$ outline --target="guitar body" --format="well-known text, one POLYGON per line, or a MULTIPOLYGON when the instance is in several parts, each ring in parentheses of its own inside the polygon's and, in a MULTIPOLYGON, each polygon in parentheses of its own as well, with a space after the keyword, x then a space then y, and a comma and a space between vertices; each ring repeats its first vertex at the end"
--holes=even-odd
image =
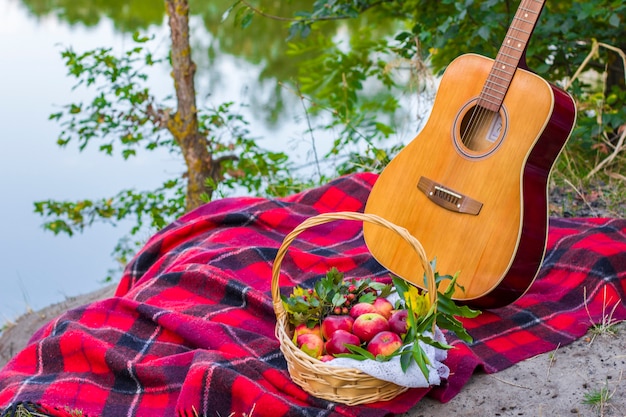
MULTIPOLYGON (((474 121, 477 99, 494 64, 494 60, 469 53, 454 60, 444 73, 429 119, 422 130, 388 165, 375 183, 366 205, 365 212, 378 215, 409 230, 423 245, 428 255, 437 259, 437 270, 443 274, 460 273, 457 283, 464 289, 457 288, 453 298, 461 303, 480 308, 495 308, 511 303, 524 294, 536 276, 544 256, 548 227, 547 188, 549 174, 574 125, 576 112, 574 103, 570 96, 533 73, 520 68, 515 72, 501 107, 486 114, 490 121, 468 139, 463 139, 464 133, 474 121)), ((375 258, 393 273, 423 288, 423 275, 418 258, 404 241, 394 233, 367 223, 364 228, 365 242, 375 258)))

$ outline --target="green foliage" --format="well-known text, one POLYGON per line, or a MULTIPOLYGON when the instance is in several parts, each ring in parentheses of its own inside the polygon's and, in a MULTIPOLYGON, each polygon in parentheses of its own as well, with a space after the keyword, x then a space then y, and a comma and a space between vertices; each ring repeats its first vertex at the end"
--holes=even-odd
POLYGON ((320 34, 306 41, 294 41, 290 43, 289 55, 308 58, 301 63, 297 81, 301 92, 312 100, 308 110, 311 116, 331 117, 318 129, 337 132, 329 152, 323 157, 341 161, 336 168, 336 174, 344 174, 382 166, 388 162, 388 154, 397 152, 397 148, 386 149, 382 143, 395 132, 396 118, 401 109, 398 98, 399 86, 388 66, 393 57, 390 53, 390 45, 387 41, 375 38, 371 28, 363 27, 351 38, 349 45, 342 45, 326 35, 320 34))
MULTIPOLYGON (((420 68, 426 65, 435 73, 441 73, 452 60, 461 54, 470 52, 495 57, 518 6, 518 1, 468 0, 435 2, 423 0, 356 1, 319 0, 312 3, 308 10, 305 5, 288 20, 289 55, 302 59, 296 83, 312 104, 308 110, 312 116, 324 115, 325 121, 317 130, 334 130, 336 138, 327 157, 338 157, 340 162, 334 167, 338 175, 362 170, 379 171, 402 147, 388 140, 397 134, 403 110, 397 98, 415 83, 420 68), (326 31, 330 21, 338 28, 338 22, 344 22, 340 37, 326 31)), ((528 48, 528 65, 545 78, 562 85, 581 67, 595 39, 623 49, 624 32, 622 26, 626 5, 616 0, 600 0, 592 2, 547 2, 528 48)), ((600 50, 587 65, 588 75, 584 81, 578 80, 568 88, 579 103, 579 123, 567 147, 566 157, 560 160, 556 177, 572 182, 593 172, 594 167, 613 150, 616 144, 616 133, 626 118, 624 70, 615 51, 600 50), (603 83, 599 82, 607 78, 614 80, 603 83)), ((261 14, 259 10, 245 1, 235 3, 234 8, 241 6, 240 13, 261 14)), ((262 15, 266 18, 275 17, 264 7, 262 15)), ((619 170, 617 160, 609 168, 619 170)))
POLYGON ((111 48, 100 48, 79 54, 70 49, 63 51, 62 56, 68 69, 68 74, 78 80, 74 88, 82 87, 95 89, 95 95, 90 103, 72 103, 64 106, 64 110, 51 115, 50 119, 59 121, 63 129, 57 141, 59 146, 65 146, 73 141, 77 142, 78 148, 82 151, 93 141, 99 141, 98 149, 111 156, 117 149, 125 159, 136 155, 139 146, 143 146, 146 150, 153 150, 160 147, 170 148, 174 143, 170 140, 163 140, 159 132, 163 127, 162 115, 155 108, 156 100, 145 85, 148 76, 144 69, 162 62, 141 46, 149 40, 135 35, 134 39, 137 46, 117 57, 112 53, 111 48))
MULTIPOLYGON (((402 146, 390 146, 389 139, 399 130, 394 122, 402 109, 393 98, 409 86, 416 67, 427 65, 434 73, 441 73, 455 57, 470 52, 495 57, 520 1, 502 0, 448 0, 440 2, 421 0, 357 1, 317 0, 307 9, 295 13, 290 21, 290 54, 308 57, 301 65, 298 80, 303 91, 318 109, 329 110, 332 119, 323 128, 342 126, 330 154, 345 153, 337 169, 338 174, 362 170, 379 171, 402 146), (343 21, 347 36, 335 36, 323 32, 329 21, 343 21), (389 82, 390 64, 397 61, 415 64, 395 71, 395 83, 389 82), (376 26, 375 38, 370 35, 376 26), (396 24, 385 24, 391 20, 396 24)), ((563 155, 559 160, 554 178, 557 183, 586 187, 595 176, 595 182, 613 182, 626 177, 623 153, 624 143, 623 136, 626 114, 625 50, 623 22, 626 17, 626 4, 616 0, 597 0, 590 2, 568 2, 547 2, 528 47, 528 65, 546 79, 567 88, 579 104, 578 123, 563 155), (598 43, 606 47, 597 48, 598 43)))
MULTIPOLYGON (((185 203, 184 184, 181 179, 168 180, 155 190, 147 191, 123 190, 111 197, 94 200, 64 201, 46 200, 35 202, 35 213, 51 220, 44 222, 44 228, 56 234, 65 234, 71 236, 82 231, 97 222, 102 222, 116 225, 125 220, 130 220, 132 225, 130 236, 140 236, 144 234, 149 234, 164 227, 174 219, 184 214, 185 203)), ((116 245, 112 253, 119 266, 124 266, 134 254, 139 246, 144 243, 142 239, 131 240, 129 236, 123 236, 116 245)), ((119 271, 112 269, 104 279, 111 282, 119 271)))
MULTIPOLYGON (((60 123, 62 130, 57 141, 58 145, 63 147, 75 143, 81 152, 90 146, 97 146, 98 150, 108 155, 119 154, 125 159, 136 156, 139 151, 153 151, 159 148, 164 148, 171 152, 180 153, 178 146, 165 129, 167 111, 158 107, 146 84, 148 77, 146 69, 163 62, 156 58, 144 47, 150 39, 134 35, 136 46, 117 57, 110 48, 100 48, 79 54, 70 49, 63 51, 62 56, 70 76, 77 79, 75 87, 96 91, 91 102, 70 103, 49 118, 60 123)), ((123 220, 133 219, 131 235, 136 235, 142 230, 158 230, 185 211, 184 194, 185 181, 180 177, 165 181, 158 189, 148 191, 124 190, 115 195, 97 200, 63 201, 46 200, 35 202, 35 212, 46 218, 44 228, 56 234, 62 233, 71 236, 96 222, 106 222, 115 224, 123 220)), ((124 263, 133 251, 124 245, 128 238, 123 238, 115 249, 116 257, 124 263)))
MULTIPOLYGON (((249 124, 242 115, 233 111, 233 102, 220 104, 217 108, 206 109, 199 117, 199 131, 207 137, 211 148, 213 157, 218 163, 223 174, 218 182, 211 178, 207 179, 207 185, 222 197, 244 190, 248 193, 275 196, 282 196, 299 191, 306 187, 306 183, 289 175, 295 170, 286 153, 270 151, 259 146, 256 140, 252 138, 249 129, 249 124)), ((211 197, 205 194, 203 200, 210 201, 211 197)))
MULTIPOLYGON (((419 302, 424 305, 427 294, 419 295, 417 289, 398 277, 393 278, 394 286, 410 313, 407 317, 408 329, 404 341, 414 341, 410 348, 400 352, 402 369, 406 370, 413 360, 419 367, 428 379, 427 356, 423 349, 418 342, 433 346, 440 349, 450 349, 451 346, 439 342, 433 338, 432 330, 435 324, 440 328, 452 331, 463 341, 470 343, 472 339, 464 328, 462 323, 457 317, 473 318, 479 315, 479 311, 470 309, 466 306, 458 306, 451 298, 457 285, 456 282, 458 275, 452 276, 447 275, 441 276, 435 271, 435 279, 438 295, 436 304, 432 305, 427 304, 418 309, 419 302), (444 292, 439 291, 439 284, 445 281, 449 281, 447 288, 444 292)), ((432 261, 432 267, 436 267, 436 262, 432 261)))
POLYGON ((307 289, 299 286, 295 287, 289 296, 280 295, 291 324, 295 326, 304 323, 311 327, 321 323, 324 317, 333 314, 348 314, 349 309, 355 304, 361 302, 373 302, 378 292, 385 296, 389 295, 392 290, 392 286, 379 283, 368 278, 362 279, 344 279, 344 274, 333 267, 327 272, 325 276, 316 282, 314 288, 307 289))
POLYGON ((584 394, 582 403, 586 405, 591 406, 595 411, 599 412, 600 417, 605 415, 605 410, 611 405, 611 401, 616 390, 610 391, 607 380, 604 387, 596 388, 584 394))
MULTIPOLYGON (((172 120, 177 112, 167 105, 168 100, 159 103, 147 86, 148 76, 147 69, 165 61, 156 58, 147 48, 148 38, 134 35, 136 46, 117 57, 110 48, 100 48, 79 54, 70 49, 61 52, 69 75, 77 79, 75 88, 81 87, 95 92, 92 101, 85 103, 70 103, 49 118, 59 122, 62 128, 57 144, 64 147, 75 143, 81 152, 91 146, 108 155, 120 155, 125 159, 161 148, 182 157, 178 134, 172 132, 172 120)), ((203 108, 198 114, 198 131, 195 136, 199 146, 206 146, 212 159, 213 173, 206 181, 209 190, 215 190, 221 197, 235 192, 262 195, 283 195, 302 189, 306 184, 289 175, 294 170, 285 153, 263 149, 250 135, 247 121, 233 109, 233 103, 229 102, 215 107, 203 108)), ((123 190, 115 195, 97 200, 63 201, 46 200, 35 202, 35 212, 46 218, 44 228, 56 234, 62 233, 71 236, 96 222, 118 223, 123 220, 133 220, 130 235, 137 235, 141 232, 158 230, 185 212, 187 179, 185 175, 167 180, 155 190, 123 190)), ((121 262, 125 262, 134 250, 126 244, 131 240, 124 236, 113 252, 121 262)), ((203 199, 208 202, 212 196, 205 192, 203 199)))
POLYGON ((64 233, 71 236, 98 221, 107 221, 113 224, 134 216, 134 224, 130 234, 135 234, 140 231, 145 224, 145 217, 149 218, 148 226, 154 229, 160 229, 169 223, 171 219, 184 214, 184 197, 181 180, 168 180, 160 187, 153 191, 139 192, 132 190, 124 190, 112 197, 98 200, 84 200, 73 202, 48 200, 35 202, 35 212, 43 216, 55 218, 44 226, 55 234, 64 233))

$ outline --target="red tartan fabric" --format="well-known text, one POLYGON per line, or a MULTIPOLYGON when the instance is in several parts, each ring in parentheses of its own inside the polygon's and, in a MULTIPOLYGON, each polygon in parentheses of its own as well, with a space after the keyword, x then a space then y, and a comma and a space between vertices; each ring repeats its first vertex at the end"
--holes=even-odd
MULTIPOLYGON (((50 415, 67 416, 70 410, 81 410, 85 416, 238 416, 247 413, 256 416, 386 416, 408 411, 426 394, 446 402, 458 393, 477 368, 494 373, 530 357, 566 344, 583 335, 592 323, 601 320, 604 305, 611 309, 618 302, 613 318, 626 319, 626 265, 626 220, 609 219, 553 219, 550 224, 549 247, 540 275, 527 294, 514 304, 464 322, 475 341, 469 346, 448 335, 455 348, 449 354, 450 379, 445 385, 432 389, 412 389, 390 402, 351 407, 316 399, 291 382, 274 333, 275 318, 270 295, 271 267, 276 251, 285 235, 306 218, 327 211, 361 211, 376 176, 368 173, 339 178, 327 185, 282 199, 240 198, 214 201, 184 216, 153 237, 127 267, 114 297, 67 312, 35 333, 29 345, 0 371, 0 408, 6 416, 16 404, 29 404, 50 415)), ((372 259, 363 241, 360 223, 343 221, 320 226, 300 234, 283 263, 281 285, 286 293, 295 284, 310 286, 333 265, 351 276, 386 278, 387 272, 372 259)))

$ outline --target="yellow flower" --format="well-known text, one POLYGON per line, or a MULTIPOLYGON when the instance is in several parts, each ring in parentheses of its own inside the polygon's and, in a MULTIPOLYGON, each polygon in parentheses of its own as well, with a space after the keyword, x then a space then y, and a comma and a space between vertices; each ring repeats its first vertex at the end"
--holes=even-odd
POLYGON ((416 317, 423 317, 427 315, 431 307, 430 299, 427 293, 420 294, 419 290, 416 287, 410 286, 408 291, 404 295, 406 307, 415 314, 416 317))
POLYGON ((303 297, 306 295, 306 290, 303 288, 299 286, 296 286, 293 290, 292 294, 293 294, 294 297, 300 296, 303 297))

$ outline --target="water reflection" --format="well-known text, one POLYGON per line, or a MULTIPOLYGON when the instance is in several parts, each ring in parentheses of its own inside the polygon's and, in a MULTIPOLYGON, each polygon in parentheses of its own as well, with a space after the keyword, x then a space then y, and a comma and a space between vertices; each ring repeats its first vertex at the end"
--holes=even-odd
MULTIPOLYGON (((36 309, 70 296, 92 291, 100 286, 100 281, 115 264, 110 254, 116 242, 131 226, 123 224, 117 227, 97 226, 71 238, 54 236, 41 229, 42 219, 33 214, 33 201, 45 199, 72 200, 112 195, 124 188, 153 189, 165 179, 182 174, 182 163, 168 154, 143 154, 128 161, 106 157, 93 148, 80 153, 74 148, 60 149, 55 144, 60 127, 46 119, 62 105, 90 98, 91 94, 71 90, 74 80, 68 78, 60 56, 61 49, 71 46, 78 51, 110 46, 120 51, 131 46, 130 34, 137 30, 153 34, 156 40, 149 45, 164 57, 170 47, 163 0, 0 0, 0 54, 3 58, 0 79, 11 81, 0 85, 0 176, 10 179, 1 188, 0 218, 7 219, 0 234, 0 264, 3 268, 3 287, 0 293, 0 320, 15 318, 29 306, 36 309)), ((198 106, 218 105, 225 101, 240 103, 253 135, 261 139, 260 145, 298 153, 307 163, 310 135, 300 134, 306 129, 300 104, 294 94, 278 86, 277 81, 288 82, 296 77, 299 61, 286 54, 286 23, 268 19, 257 19, 245 31, 233 26, 233 20, 221 21, 224 11, 232 4, 232 0, 192 0, 192 46, 197 68, 198 106)), ((173 94, 169 68, 160 68, 150 75, 149 85, 158 98, 173 94)), ((265 2, 273 7, 272 14, 290 17, 295 10, 313 2, 308 0, 297 2, 265 2)), ((345 30, 350 31, 367 22, 361 20, 341 24, 345 30)), ((414 123, 405 123, 408 131, 398 136, 412 138, 414 123)), ((322 29, 335 34, 336 27, 328 23, 322 29)), ((383 34, 385 25, 376 22, 383 34)))
POLYGON ((54 16, 60 21, 67 23, 72 26, 80 24, 89 27, 94 27, 101 23, 103 18, 108 18, 113 22, 116 30, 120 32, 132 32, 146 29, 152 25, 158 25, 162 23, 165 10, 163 1, 155 0, 133 0, 129 1, 123 0, 20 0, 31 14, 37 17, 54 16))
MULTIPOLYGON (((71 89, 75 81, 68 77, 60 56, 61 49, 71 46, 78 52, 105 46, 120 51, 131 46, 130 33, 139 28, 156 35, 153 47, 164 57, 169 48, 168 30, 164 22, 164 8, 162 2, 151 1, 135 2, 69 2, 0 0, 0 55, 4 64, 0 68, 0 79, 7 81, 0 85, 0 176, 7 179, 0 189, 0 218, 5 219, 0 235, 0 264, 3 268, 3 287, 0 293, 0 324, 21 314, 29 307, 36 309, 100 287, 102 279, 115 264, 111 252, 117 240, 129 230, 130 224, 121 224, 114 228, 107 225, 98 225, 75 237, 55 236, 41 229, 42 218, 33 214, 33 201, 48 199, 69 200, 104 197, 130 187, 140 190, 155 188, 167 178, 183 173, 182 163, 166 152, 143 154, 128 161, 109 157, 89 148, 80 154, 72 145, 64 150, 55 145, 61 127, 47 118, 63 104, 90 99, 92 93, 71 89)), ((240 102, 242 97, 253 95, 259 108, 267 108, 274 87, 259 67, 245 58, 224 53, 220 49, 224 40, 206 30, 204 17, 196 15, 192 18, 195 26, 193 43, 205 46, 194 51, 202 68, 198 73, 201 100, 207 105, 217 105, 225 101, 240 102)), ((262 138, 288 137, 291 127, 282 122, 271 125, 271 132, 259 112, 246 108, 248 120, 253 124, 255 134, 262 138)), ((172 82, 168 68, 160 68, 151 73, 149 83, 157 98, 172 94, 172 82)), ((221 11, 213 11, 215 23, 221 11)))
MULTIPOLYGON (((209 80, 217 84, 223 82, 218 63, 224 59, 242 59, 258 68, 258 77, 254 84, 247 87, 252 91, 261 91, 265 94, 251 94, 251 104, 256 112, 263 112, 269 125, 274 125, 285 119, 279 120, 279 116, 290 117, 284 113, 291 106, 285 105, 285 101, 295 99, 278 86, 275 80, 292 80, 297 72, 298 60, 287 56, 286 29, 284 22, 266 18, 256 18, 253 24, 245 30, 236 26, 233 18, 223 21, 224 12, 233 4, 233 0, 190 0, 189 5, 192 24, 191 41, 194 58, 198 67, 197 80, 209 80), (224 58, 227 54, 232 58, 224 58)), ((151 27, 162 25, 166 18, 164 2, 157 0, 20 0, 30 13, 39 18, 53 16, 71 26, 80 25, 91 27, 98 25, 104 19, 111 19, 117 32, 130 34, 136 31, 149 31, 151 27)), ((263 5, 271 10, 271 14, 278 16, 292 16, 296 10, 308 7, 313 3, 309 0, 296 3, 276 1, 263 5)), ((199 91, 199 96, 210 94, 212 87, 200 82, 208 91, 199 91)))

